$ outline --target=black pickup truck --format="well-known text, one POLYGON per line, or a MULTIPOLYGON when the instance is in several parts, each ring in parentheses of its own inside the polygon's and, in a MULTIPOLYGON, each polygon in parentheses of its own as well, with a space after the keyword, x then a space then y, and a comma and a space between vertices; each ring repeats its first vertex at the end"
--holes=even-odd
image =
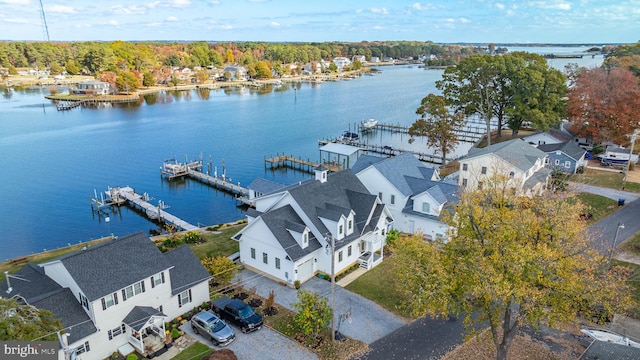
POLYGON ((231 299, 227 297, 222 297, 213 302, 213 310, 222 318, 240 327, 241 331, 245 333, 255 331, 261 328, 263 324, 263 319, 261 315, 257 314, 253 308, 239 299, 231 299))

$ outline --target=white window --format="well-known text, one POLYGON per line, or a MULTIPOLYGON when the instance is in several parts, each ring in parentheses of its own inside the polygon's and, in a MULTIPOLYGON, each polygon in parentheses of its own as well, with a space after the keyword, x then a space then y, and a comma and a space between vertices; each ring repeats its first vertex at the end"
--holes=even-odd
POLYGON ((487 167, 483 166, 481 169, 481 174, 487 174, 487 167))
POLYGON ((118 304, 118 302, 117 293, 113 293, 107 295, 101 299, 103 311, 110 307, 118 304))
POLYGON ((349 220, 348 223, 348 230, 351 230, 352 228, 352 220, 349 220))
POLYGON ((303 244, 306 245, 307 245, 308 241, 308 233, 305 232, 303 236, 303 244))
POLYGON ((89 308, 88 299, 81 293, 79 294, 80 298, 80 301, 82 305, 85 309, 89 310, 89 308))
POLYGON ((462 165, 462 169, 463 171, 467 171, 468 169, 468 163, 467 165, 466 163, 462 165))
POLYGON ((565 161, 565 165, 564 163, 565 168, 570 168, 571 165, 570 161, 565 161))
POLYGON ((275 259, 275 265, 276 269, 280 269, 280 260, 277 256, 275 259))
POLYGON ((76 348, 76 350, 75 354, 77 355, 81 354, 85 352, 89 352, 90 350, 89 343, 87 340, 85 343, 76 348))
POLYGON ((111 340, 115 337, 125 332, 125 326, 123 323, 122 325, 111 330, 108 330, 108 336, 109 340, 111 340))
POLYGON ((343 232, 343 225, 339 225, 339 232, 337 233, 342 234, 343 232))
POLYGON ((395 204, 395 195, 391 195, 390 202, 391 204, 395 204))
POLYGON ((263 253, 263 262, 264 264, 268 264, 268 257, 267 253, 263 253))
POLYGON ((255 248, 251 248, 251 257, 252 259, 256 259, 256 253, 255 248))
POLYGON ((429 213, 430 211, 430 204, 426 202, 423 202, 422 205, 422 212, 425 213, 429 213))
POLYGON ((123 290, 123 301, 128 299, 145 291, 144 288, 144 282, 139 282, 129 286, 123 290))
POLYGON ((379 192, 378 196, 381 201, 382 201, 383 197, 383 193, 381 192, 379 192))
POLYGON ((183 305, 188 303, 192 301, 191 296, 191 291, 190 289, 178 294, 178 297, 179 307, 182 307, 183 305))
POLYGON ((467 182, 468 182, 466 178, 463 178, 462 181, 462 186, 467 186, 467 182))
POLYGON ((160 273, 153 276, 152 275, 151 282, 152 288, 161 284, 164 283, 164 273, 160 273))
POLYGON ((555 164, 556 166, 560 165, 560 160, 558 159, 555 160, 555 164))
POLYGON ((338 262, 341 262, 343 259, 343 251, 339 251, 338 256, 338 262))
POLYGON ((348 256, 349 258, 352 254, 352 246, 350 245, 347 250, 348 250, 348 256))

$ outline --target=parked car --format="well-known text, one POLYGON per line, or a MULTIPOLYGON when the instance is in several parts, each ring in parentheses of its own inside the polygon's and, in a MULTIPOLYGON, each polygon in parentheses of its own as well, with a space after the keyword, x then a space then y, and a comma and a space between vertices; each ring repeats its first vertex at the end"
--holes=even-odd
POLYGON ((236 339, 234 330, 218 317, 212 313, 207 311, 202 311, 191 318, 191 326, 195 333, 203 336, 211 341, 216 345, 221 346, 227 345, 236 339))
POLYGON ((263 319, 261 315, 255 312, 253 308, 239 299, 231 299, 227 297, 222 297, 213 302, 213 309, 220 317, 234 324, 240 328, 242 332, 246 333, 255 331, 261 328, 263 324, 263 319))

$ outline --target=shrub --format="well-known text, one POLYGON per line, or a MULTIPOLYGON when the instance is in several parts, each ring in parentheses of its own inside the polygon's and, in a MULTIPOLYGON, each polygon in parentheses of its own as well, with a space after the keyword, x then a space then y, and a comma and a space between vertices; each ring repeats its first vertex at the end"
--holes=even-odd
POLYGON ((127 354, 126 360, 138 360, 138 356, 135 354, 129 354, 128 356, 127 354))
POLYGON ((187 232, 184 236, 183 239, 186 244, 194 244, 198 243, 202 240, 201 239, 199 231, 189 231, 191 232, 187 232))
POLYGON ((212 354, 205 357, 201 360, 236 360, 238 359, 234 352, 232 350, 226 349, 222 349, 212 353, 212 354))
POLYGON ((299 280, 295 280, 294 283, 295 290, 296 289, 300 289, 301 284, 299 280))
POLYGON ((171 336, 172 340, 175 340, 181 336, 180 332, 177 328, 173 328, 171 332, 171 336))

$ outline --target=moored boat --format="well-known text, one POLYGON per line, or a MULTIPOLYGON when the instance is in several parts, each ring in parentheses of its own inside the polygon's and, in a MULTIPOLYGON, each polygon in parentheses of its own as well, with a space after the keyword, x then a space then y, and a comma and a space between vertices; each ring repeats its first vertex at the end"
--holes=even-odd
POLYGON ((355 141, 359 140, 359 136, 358 134, 353 132, 345 131, 341 136, 341 140, 346 141, 355 141))
POLYGON ((600 330, 586 329, 581 329, 581 332, 591 337, 592 339, 605 342, 613 343, 621 345, 630 346, 637 348, 640 348, 640 343, 633 341, 626 337, 609 332, 600 330))
POLYGON ((378 122, 376 119, 371 118, 362 122, 362 124, 361 124, 363 129, 371 129, 375 128, 378 122))

